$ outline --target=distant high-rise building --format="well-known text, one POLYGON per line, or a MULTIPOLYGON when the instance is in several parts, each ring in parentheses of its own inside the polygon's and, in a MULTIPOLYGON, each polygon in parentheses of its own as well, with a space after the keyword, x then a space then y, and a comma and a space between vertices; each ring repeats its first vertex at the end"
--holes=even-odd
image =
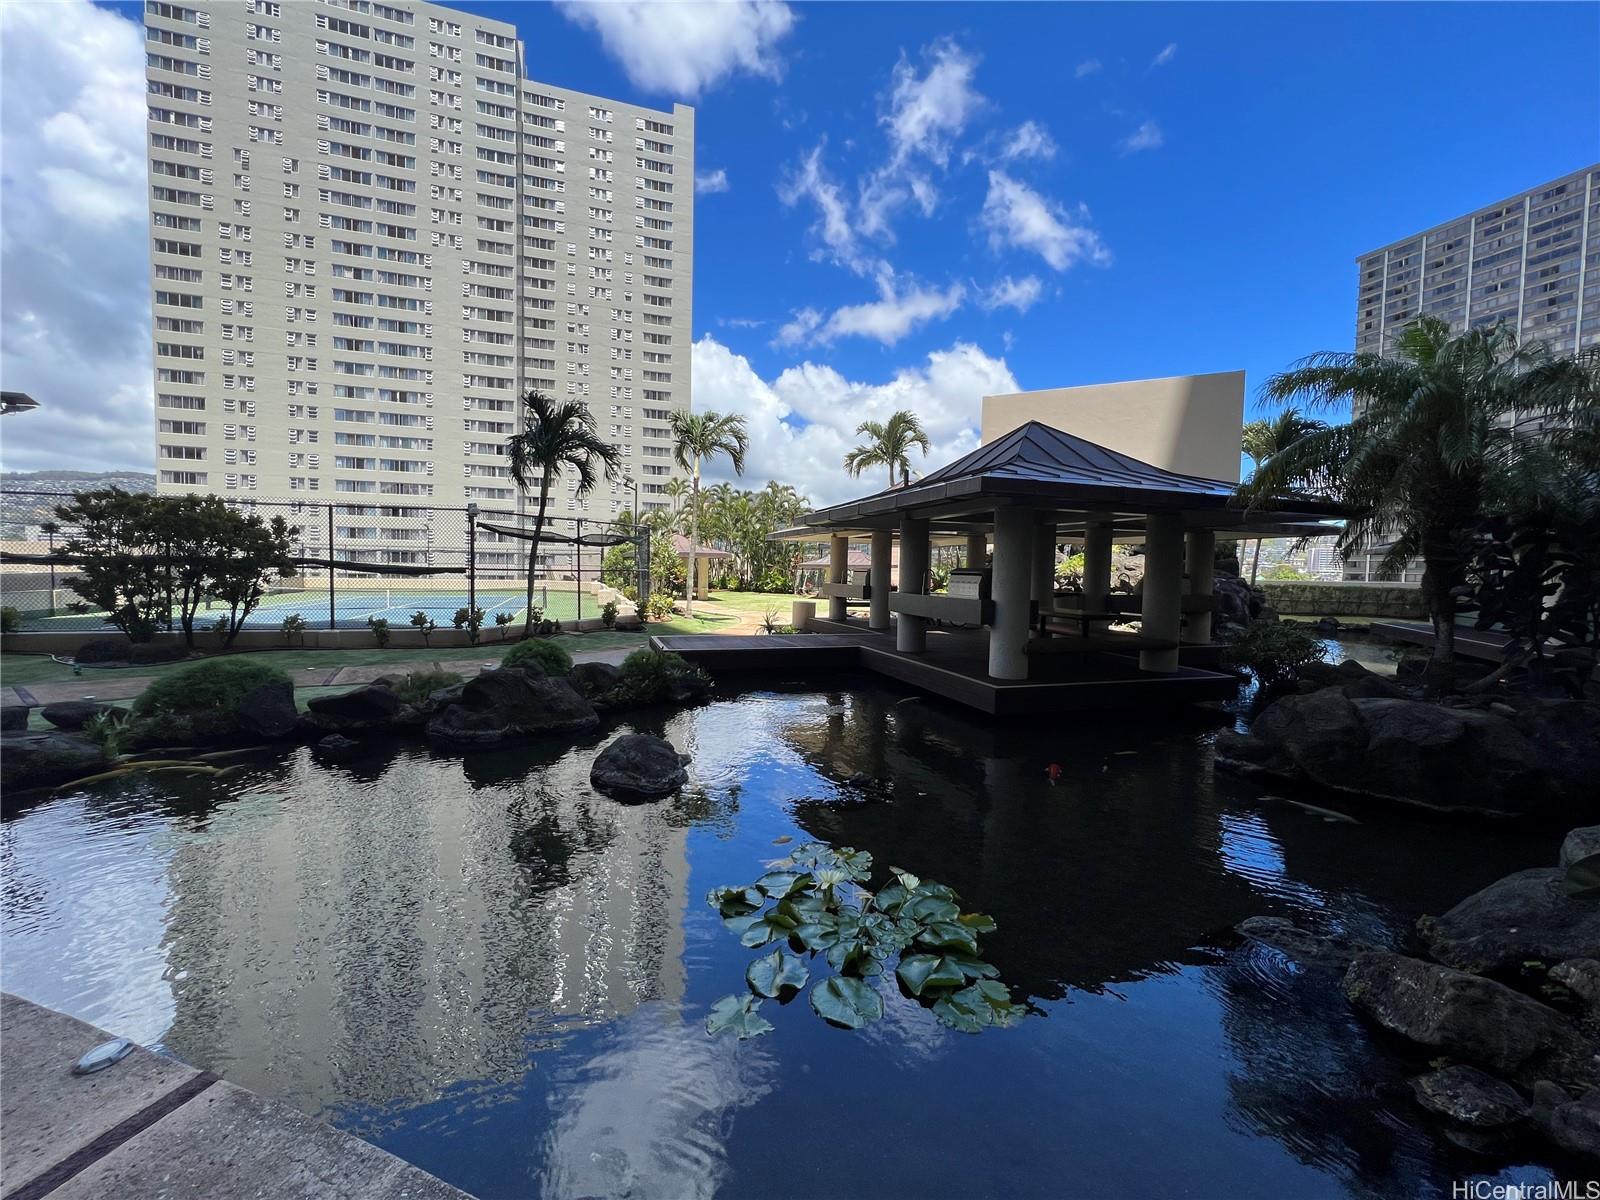
MULTIPOLYGON (((1525 341, 1542 341, 1559 355, 1600 345, 1600 168, 1600 163, 1360 256, 1355 348, 1361 354, 1391 350, 1396 333, 1423 315, 1442 319, 1457 331, 1505 323, 1525 341)), ((1380 571, 1384 547, 1371 545, 1345 563, 1345 579, 1420 581, 1422 564, 1413 561, 1399 574, 1380 571)))
MULTIPOLYGON (((410 0, 146 1, 147 94, 158 489, 251 497, 297 496, 354 505, 478 505, 509 514, 522 506, 502 456, 527 388, 588 404, 602 434, 622 448, 643 508, 666 507, 665 485, 673 471, 668 419, 690 403, 694 110, 681 104, 663 112, 529 80, 516 28, 498 20, 410 0)), ((567 478, 552 487, 550 515, 609 518, 634 501, 621 478, 580 502, 567 478)))

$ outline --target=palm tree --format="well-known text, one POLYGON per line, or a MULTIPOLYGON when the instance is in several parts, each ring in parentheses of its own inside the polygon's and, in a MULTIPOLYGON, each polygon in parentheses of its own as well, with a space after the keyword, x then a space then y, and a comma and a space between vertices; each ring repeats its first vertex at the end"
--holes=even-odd
POLYGON ((1426 682, 1435 695, 1453 686, 1457 591, 1464 581, 1467 535, 1493 498, 1516 487, 1521 465, 1537 457, 1536 435, 1524 431, 1516 418, 1537 415, 1559 419, 1581 403, 1584 373, 1576 359, 1552 360, 1543 344, 1524 345, 1504 326, 1452 334, 1446 322, 1424 317, 1400 331, 1391 354, 1322 352, 1269 379, 1262 394, 1279 404, 1299 400, 1322 410, 1352 405, 1351 421, 1310 432, 1266 457, 1238 491, 1247 504, 1266 506, 1287 492, 1309 488, 1329 491, 1351 510, 1338 543, 1341 554, 1378 537, 1392 538, 1382 566, 1392 571, 1419 554, 1424 564, 1422 591, 1435 636, 1426 682))
POLYGON ((895 487, 897 470, 902 483, 909 482, 910 472, 909 451, 914 446, 919 447, 925 456, 931 449, 930 441, 915 414, 907 410, 897 410, 884 422, 864 421, 855 432, 870 439, 867 443, 850 451, 844 458, 845 469, 853 476, 860 476, 866 468, 886 465, 889 473, 889 489, 895 487))
POLYGON ((672 504, 672 514, 676 515, 681 509, 684 498, 689 492, 689 483, 681 477, 672 477, 664 487, 664 493, 672 504))
POLYGON ((577 477, 577 497, 585 497, 598 482, 597 463, 609 481, 623 465, 620 448, 601 439, 589 407, 576 401, 556 402, 535 389, 524 396, 525 414, 522 430, 508 438, 506 449, 512 479, 524 492, 539 483, 539 502, 528 558, 524 637, 531 636, 534 578, 551 484, 563 471, 571 470, 577 477))
MULTIPOLYGON (((1258 420, 1247 423, 1242 429, 1241 444, 1244 453, 1250 457, 1257 470, 1269 458, 1297 442, 1306 435, 1327 428, 1326 423, 1305 416, 1290 407, 1269 420, 1258 420)), ((1263 538, 1257 537, 1255 541, 1249 584, 1256 585, 1263 538)))
POLYGON ((690 505, 690 553, 685 612, 687 616, 693 616, 693 596, 697 575, 701 467, 703 462, 720 454, 726 454, 736 474, 742 475, 749 444, 745 418, 741 415, 708 411, 697 414, 675 409, 670 420, 670 430, 675 443, 674 457, 679 466, 691 474, 690 505))

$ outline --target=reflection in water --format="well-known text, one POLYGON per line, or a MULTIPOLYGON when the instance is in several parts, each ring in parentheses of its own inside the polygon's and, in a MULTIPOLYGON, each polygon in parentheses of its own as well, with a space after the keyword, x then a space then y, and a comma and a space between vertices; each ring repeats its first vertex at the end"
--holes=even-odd
POLYGON ((1417 916, 1553 851, 1542 839, 1451 829, 1405 818, 1331 823, 1211 771, 1210 721, 984 723, 889 687, 870 685, 832 692, 760 692, 627 727, 665 734, 693 755, 693 788, 672 802, 628 807, 593 793, 586 774, 602 734, 579 746, 441 757, 410 747, 332 768, 297 750, 225 781, 139 779, 13 813, 0 830, 5 984, 334 1120, 482 1197, 673 1197, 1055 1192, 1064 1178, 1097 1194, 1424 1194, 1468 1167, 1387 1096, 1402 1071, 1379 1057, 1334 990, 1257 949, 1236 950, 1227 929, 1246 916, 1272 911, 1377 943, 1394 944, 1417 916), (890 992, 884 1021, 858 1036, 827 1028, 807 1011, 774 1011, 775 1033, 755 1043, 705 1038, 707 1006, 736 986, 749 957, 699 898, 782 853, 775 840, 810 838, 869 849, 877 859, 950 884, 1000 923, 984 950, 1035 1014, 1016 1029, 967 1038, 939 1028, 924 1009, 890 992), (906 1138, 907 1122, 960 1125, 969 1139, 906 1138), (782 1146, 812 1147, 775 1174, 772 1156, 782 1146), (892 1186, 856 1186, 861 1163, 892 1186))

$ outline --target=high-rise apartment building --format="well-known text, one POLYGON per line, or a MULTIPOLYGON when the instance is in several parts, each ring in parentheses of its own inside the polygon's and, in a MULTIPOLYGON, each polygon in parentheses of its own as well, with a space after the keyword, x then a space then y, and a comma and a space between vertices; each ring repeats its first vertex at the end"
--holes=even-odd
MULTIPOLYGON (((538 497, 517 495, 502 452, 527 388, 587 403, 603 435, 622 448, 642 507, 661 506, 673 470, 667 420, 690 403, 694 110, 681 104, 662 112, 529 80, 516 28, 497 20, 409 0, 146 0, 148 133, 158 489, 373 505, 464 505, 511 514, 538 497)), ((552 487, 550 515, 607 519, 636 500, 620 479, 580 502, 565 478, 552 487)))
MULTIPOLYGON (((1558 355, 1600 345, 1600 168, 1598 164, 1360 256, 1355 349, 1362 354, 1390 350, 1396 333, 1423 315, 1446 320, 1455 331, 1506 323, 1525 341, 1543 341, 1558 355)), ((1374 546, 1354 556, 1345 563, 1346 580, 1394 579, 1380 570, 1383 548, 1374 546)), ((1407 583, 1421 580, 1421 563, 1411 563, 1398 577, 1407 583)))

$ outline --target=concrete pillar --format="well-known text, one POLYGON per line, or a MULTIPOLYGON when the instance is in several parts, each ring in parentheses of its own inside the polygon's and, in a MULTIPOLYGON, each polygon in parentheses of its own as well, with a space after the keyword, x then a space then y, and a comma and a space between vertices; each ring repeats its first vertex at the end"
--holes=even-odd
MULTIPOLYGON (((848 552, 849 542, 847 536, 833 535, 830 539, 829 570, 829 582, 835 584, 841 584, 848 581, 848 552)), ((844 621, 847 615, 847 604, 844 596, 829 596, 828 617, 830 621, 844 621)))
MULTIPOLYGON (((1145 565, 1142 594, 1141 635, 1176 643, 1179 637, 1183 589, 1184 534, 1181 516, 1174 513, 1156 513, 1146 518, 1145 565)), ((1172 650, 1145 650, 1140 653, 1141 670, 1156 672, 1172 672, 1178 668, 1178 652, 1175 646, 1172 650)))
MULTIPOLYGON (((899 592, 909 595, 925 594, 925 580, 929 566, 929 522, 902 516, 900 533, 899 592)), ((900 613, 896 619, 897 649, 902 652, 923 653, 926 647, 926 618, 900 613)))
POLYGON ((1021 508, 1001 508, 996 511, 991 589, 995 610, 989 645, 989 674, 997 679, 1022 680, 1028 677, 1026 646, 1029 635, 1030 596, 1034 574, 1033 565, 1037 541, 1034 512, 1021 508))
POLYGON ((988 549, 988 535, 984 533, 968 533, 967 538, 965 565, 971 569, 981 569, 985 568, 988 549))
POLYGON ((1111 513, 1089 513, 1086 517, 1086 530, 1084 544, 1083 606, 1085 611, 1105 611, 1109 591, 1112 556, 1112 532, 1111 513))
MULTIPOLYGON (((1189 596, 1210 598, 1213 594, 1214 575, 1215 531, 1207 529, 1190 529, 1186 535, 1186 572, 1189 596)), ((1182 641, 1189 644, 1207 644, 1211 641, 1212 627, 1212 612, 1196 612, 1187 613, 1182 641)))
POLYGON ((869 613, 869 629, 887 631, 891 626, 891 620, 889 603, 893 538, 892 531, 881 530, 871 533, 871 551, 869 613))

